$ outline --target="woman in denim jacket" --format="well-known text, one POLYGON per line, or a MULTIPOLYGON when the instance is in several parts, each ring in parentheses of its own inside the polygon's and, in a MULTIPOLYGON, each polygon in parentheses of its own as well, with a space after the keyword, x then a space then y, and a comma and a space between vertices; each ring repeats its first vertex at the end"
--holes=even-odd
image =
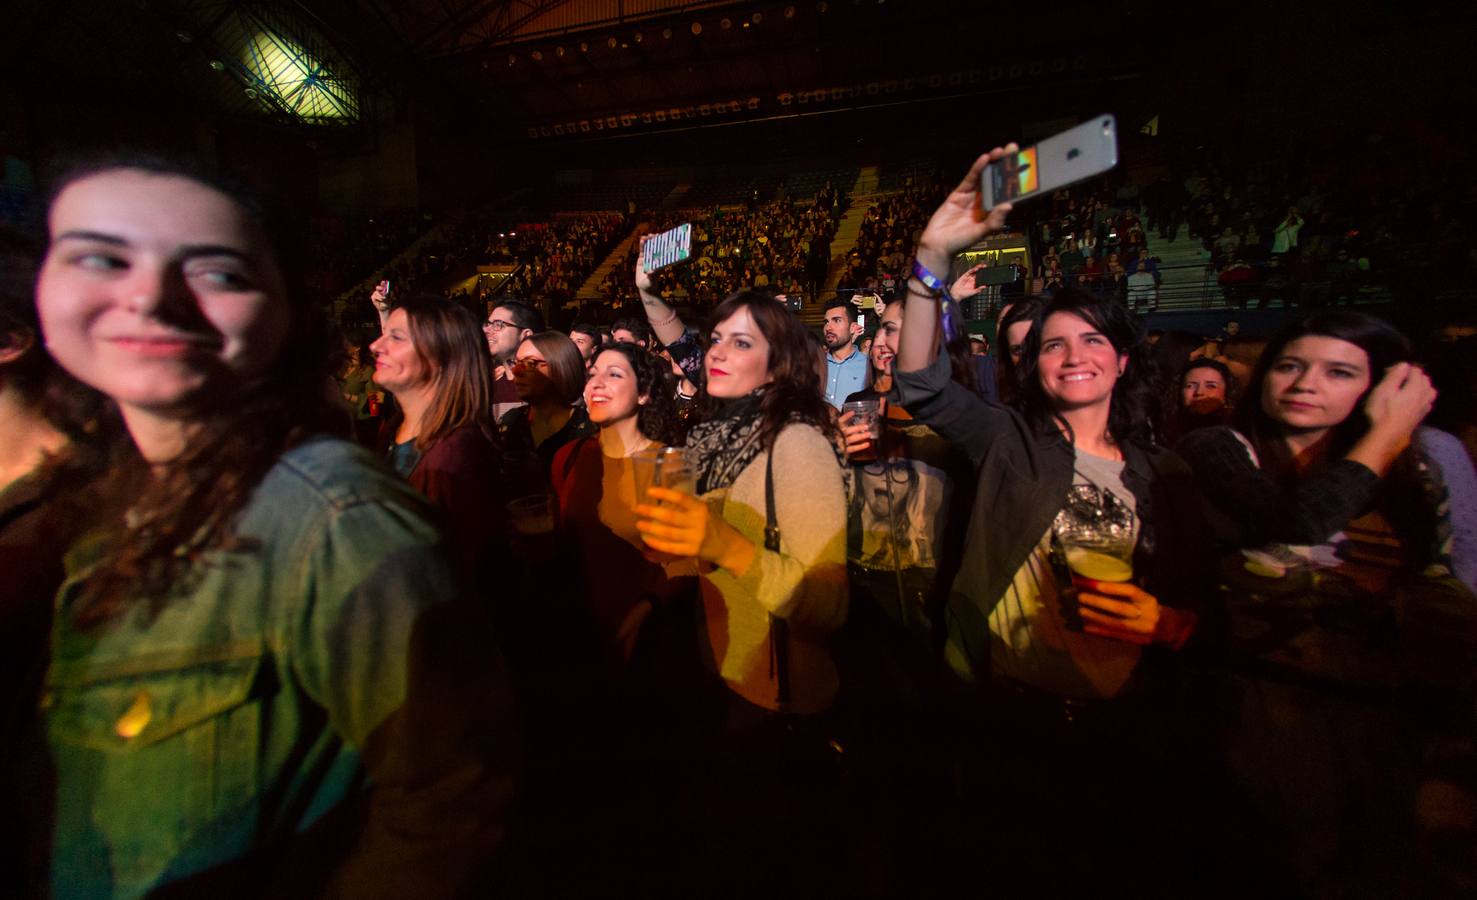
POLYGON ((57 897, 132 897, 163 889, 216 896, 285 895, 426 896, 461 894, 500 843, 516 748, 508 692, 490 640, 459 593, 423 500, 361 448, 327 436, 343 418, 330 391, 331 343, 310 309, 293 295, 290 231, 270 225, 261 209, 218 181, 161 161, 138 159, 77 169, 61 180, 49 206, 50 243, 36 294, 47 343, 64 369, 111 400, 99 433, 109 464, 84 498, 95 529, 68 553, 68 577, 57 597, 52 666, 43 702, 56 779, 50 891, 57 897))

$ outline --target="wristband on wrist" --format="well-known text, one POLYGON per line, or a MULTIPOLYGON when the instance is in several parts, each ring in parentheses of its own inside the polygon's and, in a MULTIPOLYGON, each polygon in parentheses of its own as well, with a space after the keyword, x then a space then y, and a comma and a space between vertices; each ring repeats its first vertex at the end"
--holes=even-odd
POLYGON ((942 292, 936 289, 930 289, 917 278, 909 278, 906 283, 907 293, 934 300, 940 300, 942 292))
POLYGON ((918 261, 914 259, 912 270, 915 278, 921 283, 932 290, 942 292, 946 292, 947 285, 939 279, 918 261))
POLYGON ((659 321, 651 321, 650 324, 653 328, 659 328, 674 322, 678 317, 678 312, 674 309, 668 317, 659 321))
POLYGON ((958 338, 961 332, 953 301, 948 291, 948 286, 919 262, 915 259, 913 265, 913 277, 919 282, 935 293, 940 305, 940 322, 945 342, 953 341, 958 338))

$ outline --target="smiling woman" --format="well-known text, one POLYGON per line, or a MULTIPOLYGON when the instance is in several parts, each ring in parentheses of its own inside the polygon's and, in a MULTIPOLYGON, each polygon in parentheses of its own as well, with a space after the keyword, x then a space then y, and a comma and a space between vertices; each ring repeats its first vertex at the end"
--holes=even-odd
POLYGON ((502 492, 497 482, 501 464, 496 427, 492 423, 492 360, 477 321, 465 310, 438 296, 415 296, 399 303, 387 314, 384 333, 371 346, 375 359, 374 381, 396 397, 397 409, 383 424, 379 447, 395 470, 435 505, 465 576, 485 575, 494 570, 500 555, 493 550, 502 525, 502 492))
POLYGON ((57 596, 46 716, 57 786, 52 844, 52 896, 137 896, 187 880, 189 893, 269 892, 272 883, 333 884, 330 892, 415 894, 431 883, 462 885, 499 841, 513 749, 507 691, 476 612, 465 602, 423 501, 361 449, 330 436, 347 424, 328 377, 337 362, 325 323, 294 295, 291 230, 224 181, 166 161, 130 158, 73 169, 59 180, 48 209, 50 243, 36 291, 45 338, 61 366, 104 398, 107 411, 95 434, 107 463, 72 500, 94 526, 67 554, 67 579, 57 596), (446 731, 434 746, 409 744, 406 721, 446 731), (437 787, 456 772, 456 810, 439 808, 437 787), (344 852, 298 854, 299 842, 317 835, 344 852))
MULTIPOLYGON (((955 381, 941 339, 939 278, 954 256, 1003 226, 1008 205, 982 210, 978 187, 983 166, 1015 150, 1012 145, 983 155, 931 218, 920 238, 916 255, 920 273, 909 281, 891 399, 966 454, 979 477, 960 567, 947 600, 945 663, 976 690, 981 732, 990 744, 965 748, 960 771, 967 792, 1021 832, 1069 830, 1099 816, 1098 801, 1112 809, 1118 827, 1070 850, 1073 861, 1048 890, 1070 895, 1102 888, 1101 876, 1149 846, 1159 848, 1151 871, 1136 872, 1138 887, 1167 892, 1197 876, 1178 863, 1189 851, 1177 848, 1186 799, 1209 784, 1185 770, 1183 761, 1203 751, 1188 746, 1195 729, 1175 706, 1159 699, 1176 681, 1175 653, 1194 635, 1202 603, 1215 594, 1207 527, 1184 462, 1148 442, 1146 361, 1138 324, 1123 304, 1071 288, 1061 289, 1033 310, 1017 370, 1020 410, 989 403, 955 381), (1093 560, 1086 554, 1067 554, 1067 541, 1088 535, 1090 522, 1102 549, 1117 553, 1112 571, 1070 572, 1066 559, 1093 560)), ((1028 855, 1001 860, 995 871, 1031 873, 1012 891, 1041 890, 1041 873, 1060 865, 1056 846, 1035 865, 1028 855)))

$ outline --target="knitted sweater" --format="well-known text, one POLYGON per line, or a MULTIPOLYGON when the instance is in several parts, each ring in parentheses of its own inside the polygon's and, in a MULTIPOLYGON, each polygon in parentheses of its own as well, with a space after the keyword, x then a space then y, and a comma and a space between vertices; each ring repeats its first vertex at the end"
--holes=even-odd
POLYGON ((837 672, 829 650, 829 635, 843 623, 847 608, 846 540, 846 502, 841 468, 827 439, 813 427, 793 423, 779 434, 772 449, 776 517, 781 536, 780 552, 764 549, 766 452, 755 457, 728 489, 712 491, 702 497, 722 518, 756 545, 756 557, 742 577, 719 568, 704 574, 701 587, 711 664, 732 690, 754 705, 778 710, 769 622, 770 614, 786 620, 789 626, 788 653, 791 700, 785 711, 805 714, 828 708, 838 688, 837 672))

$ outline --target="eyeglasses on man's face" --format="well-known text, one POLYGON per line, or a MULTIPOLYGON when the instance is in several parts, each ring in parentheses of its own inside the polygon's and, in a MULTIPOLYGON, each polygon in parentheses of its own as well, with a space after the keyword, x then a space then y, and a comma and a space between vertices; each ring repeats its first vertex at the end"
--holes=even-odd
POLYGON ((504 320, 494 319, 490 319, 483 323, 482 329, 496 333, 506 328, 515 328, 517 324, 504 320))

